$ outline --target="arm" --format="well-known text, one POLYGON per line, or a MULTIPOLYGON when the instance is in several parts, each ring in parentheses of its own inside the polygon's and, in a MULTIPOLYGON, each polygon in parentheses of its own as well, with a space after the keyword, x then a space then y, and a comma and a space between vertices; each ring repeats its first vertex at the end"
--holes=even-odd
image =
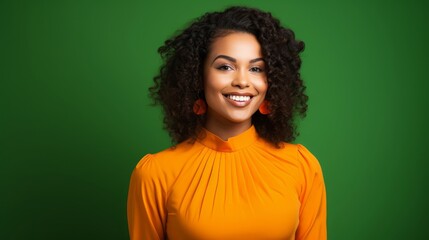
POLYGON ((127 206, 127 214, 130 239, 133 240, 141 239, 156 240, 160 240, 164 239, 166 212, 164 205, 165 201, 165 182, 162 177, 162 173, 153 156, 154 155, 146 155, 138 164, 134 170, 131 177, 129 188, 127 206))
POLYGON ((299 221, 299 225, 296 234, 296 239, 305 240, 323 240, 327 239, 326 218, 326 193, 322 170, 316 158, 302 145, 298 145, 298 157, 301 158, 304 176, 304 182, 300 198, 301 204, 299 221))

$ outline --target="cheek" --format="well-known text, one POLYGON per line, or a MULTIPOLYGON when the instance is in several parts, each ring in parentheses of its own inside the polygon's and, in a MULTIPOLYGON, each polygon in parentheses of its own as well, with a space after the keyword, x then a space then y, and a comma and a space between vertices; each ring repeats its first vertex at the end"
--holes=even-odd
POLYGON ((259 94, 264 95, 266 94, 268 87, 268 81, 265 79, 261 79, 259 80, 254 82, 254 86, 256 90, 257 90, 259 94))
POLYGON ((217 74, 209 71, 205 76, 204 79, 204 86, 205 94, 208 95, 212 94, 216 94, 222 90, 225 86, 225 85, 228 81, 227 77, 221 74, 217 74))
POLYGON ((213 101, 215 96, 218 91, 218 87, 212 76, 208 75, 207 75, 204 81, 204 93, 207 103, 209 104, 213 101))
POLYGON ((205 78, 204 79, 204 90, 206 95, 211 93, 216 87, 215 84, 216 86, 216 81, 214 81, 213 76, 210 74, 206 74, 205 78))

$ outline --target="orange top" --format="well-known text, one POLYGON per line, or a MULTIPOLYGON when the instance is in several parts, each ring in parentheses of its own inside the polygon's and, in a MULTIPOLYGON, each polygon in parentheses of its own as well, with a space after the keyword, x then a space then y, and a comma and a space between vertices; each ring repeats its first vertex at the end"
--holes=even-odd
POLYGON ((285 144, 283 148, 278 149, 259 137, 253 126, 242 134, 224 141, 209 131, 203 130, 205 136, 192 143, 184 142, 176 146, 153 155, 148 154, 139 162, 132 174, 128 197, 128 224, 131 239, 159 239, 180 240, 219 239, 225 240, 256 239, 306 239, 323 240, 327 238, 326 227, 326 205, 325 188, 321 168, 316 158, 303 145, 285 144))

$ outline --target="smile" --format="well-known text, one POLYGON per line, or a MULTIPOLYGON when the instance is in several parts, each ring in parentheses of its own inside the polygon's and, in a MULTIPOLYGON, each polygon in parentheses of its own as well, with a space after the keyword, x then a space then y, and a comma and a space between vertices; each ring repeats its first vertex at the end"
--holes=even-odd
POLYGON ((225 97, 234 101, 241 102, 246 102, 250 100, 251 98, 251 96, 247 96, 231 95, 225 95, 225 97))
POLYGON ((247 106, 251 103, 254 96, 250 94, 243 95, 235 94, 224 94, 224 96, 228 103, 229 102, 232 106, 242 108, 247 106))

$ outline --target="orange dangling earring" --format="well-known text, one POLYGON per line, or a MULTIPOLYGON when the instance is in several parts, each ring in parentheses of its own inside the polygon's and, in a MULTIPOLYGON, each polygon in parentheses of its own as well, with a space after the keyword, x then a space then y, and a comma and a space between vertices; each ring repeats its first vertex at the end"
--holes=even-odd
POLYGON ((207 106, 204 100, 203 99, 199 99, 197 100, 196 100, 193 106, 193 112, 197 115, 202 115, 206 112, 207 108, 207 106))
POLYGON ((265 100, 264 100, 260 106, 259 109, 260 113, 264 115, 270 114, 272 112, 269 109, 269 101, 265 100))

